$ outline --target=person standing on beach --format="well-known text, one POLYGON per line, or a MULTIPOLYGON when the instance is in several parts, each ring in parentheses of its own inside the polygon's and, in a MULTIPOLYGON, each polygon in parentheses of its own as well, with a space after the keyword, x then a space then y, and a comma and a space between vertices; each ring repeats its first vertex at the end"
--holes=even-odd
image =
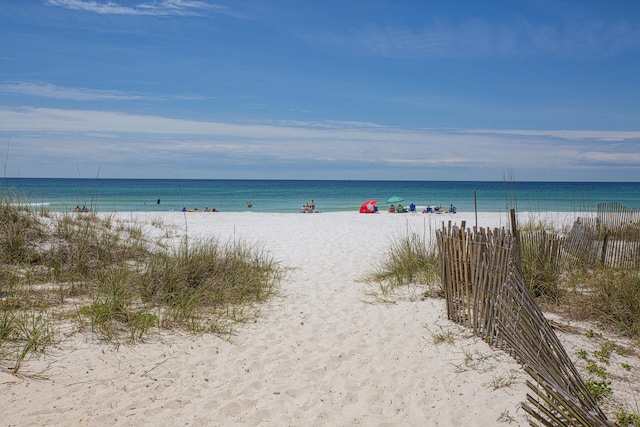
POLYGON ((312 213, 313 212, 315 211, 316 204, 314 200, 312 199, 310 207, 312 213))

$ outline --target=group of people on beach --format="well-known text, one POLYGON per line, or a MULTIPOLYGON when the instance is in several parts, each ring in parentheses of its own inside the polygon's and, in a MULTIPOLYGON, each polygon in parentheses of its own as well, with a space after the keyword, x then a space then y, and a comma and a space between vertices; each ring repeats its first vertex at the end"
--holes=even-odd
MULTIPOLYGON (((428 206, 422 209, 421 213, 450 213, 454 214, 458 211, 452 203, 448 209, 444 209, 441 207, 436 205, 435 207, 428 206)), ((390 213, 395 213, 416 212, 416 207, 414 203, 411 203, 408 208, 403 206, 400 203, 396 206, 392 205, 388 208, 390 213)))
MULTIPOLYGON (((422 210, 422 213, 452 213, 454 214, 458 211, 452 203, 448 209, 444 209, 437 205, 433 207, 428 206, 422 210)), ((416 207, 414 203, 411 203, 408 208, 399 204, 396 206, 392 205, 388 208, 390 213, 395 213, 416 212, 416 207)), ((312 199, 310 203, 305 203, 300 209, 300 213, 312 213, 316 212, 316 202, 312 199)), ((182 212, 218 212, 217 208, 209 208, 207 205, 203 210, 196 208, 192 209, 182 208, 182 212)), ((89 208, 85 206, 81 208, 77 205, 74 210, 74 212, 89 212, 89 208)), ((247 207, 252 207, 251 202, 249 202, 247 207)))
POLYGON ((204 210, 198 209, 200 208, 188 209, 185 207, 182 208, 182 212, 217 212, 219 211, 215 208, 209 208, 207 205, 204 210))
POLYGON ((442 207, 438 206, 437 205, 433 207, 429 206, 421 211, 423 212, 421 213, 439 213, 437 214, 445 213, 450 213, 455 214, 457 211, 457 209, 452 203, 448 209, 443 209, 442 207))
POLYGON ((311 203, 306 203, 300 208, 300 212, 303 213, 314 213, 316 210, 316 204, 314 200, 312 198, 311 203))
POLYGON ((416 207, 414 203, 409 204, 409 208, 405 207, 400 204, 399 203, 396 207, 392 204, 389 209, 390 214, 391 213, 397 213, 414 212, 416 211, 416 207))

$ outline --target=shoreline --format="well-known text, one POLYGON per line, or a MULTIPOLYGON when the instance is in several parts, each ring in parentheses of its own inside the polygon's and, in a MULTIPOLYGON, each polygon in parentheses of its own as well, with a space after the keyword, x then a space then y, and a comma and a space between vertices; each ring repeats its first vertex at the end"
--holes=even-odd
POLYGON ((3 181, 2 195, 46 205, 51 211, 70 212, 77 205, 85 205, 99 212, 160 212, 179 211, 184 207, 188 209, 210 207, 222 212, 234 213, 246 211, 249 202, 254 212, 295 213, 305 204, 315 200, 318 209, 323 212, 341 212, 358 211, 364 202, 372 199, 377 200, 380 209, 384 210, 391 204, 386 202, 391 196, 401 196, 405 205, 412 203, 420 207, 440 205, 444 208, 454 204, 460 212, 505 212, 515 203, 520 211, 557 212, 596 211, 598 204, 616 202, 631 208, 640 207, 639 193, 640 183, 576 182, 554 182, 455 181, 430 181, 270 180, 194 180, 120 179, 8 178, 3 181))

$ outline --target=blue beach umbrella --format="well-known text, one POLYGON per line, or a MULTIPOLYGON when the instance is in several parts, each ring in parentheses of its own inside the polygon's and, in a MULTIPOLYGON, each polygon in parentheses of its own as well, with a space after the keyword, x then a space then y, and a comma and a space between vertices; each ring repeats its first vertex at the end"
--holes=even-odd
POLYGON ((386 200, 386 203, 396 203, 404 201, 404 199, 398 196, 393 196, 386 200))

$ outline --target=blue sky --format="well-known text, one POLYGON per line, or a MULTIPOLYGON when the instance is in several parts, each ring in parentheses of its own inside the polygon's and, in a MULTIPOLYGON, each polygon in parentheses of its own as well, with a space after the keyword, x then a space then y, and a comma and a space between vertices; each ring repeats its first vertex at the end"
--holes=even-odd
POLYGON ((203 0, 0 0, 0 153, 4 177, 328 179, 453 180, 504 180, 505 174, 517 180, 590 181, 640 181, 640 2, 633 0, 599 1, 532 1, 270 0, 207 1, 203 0))

